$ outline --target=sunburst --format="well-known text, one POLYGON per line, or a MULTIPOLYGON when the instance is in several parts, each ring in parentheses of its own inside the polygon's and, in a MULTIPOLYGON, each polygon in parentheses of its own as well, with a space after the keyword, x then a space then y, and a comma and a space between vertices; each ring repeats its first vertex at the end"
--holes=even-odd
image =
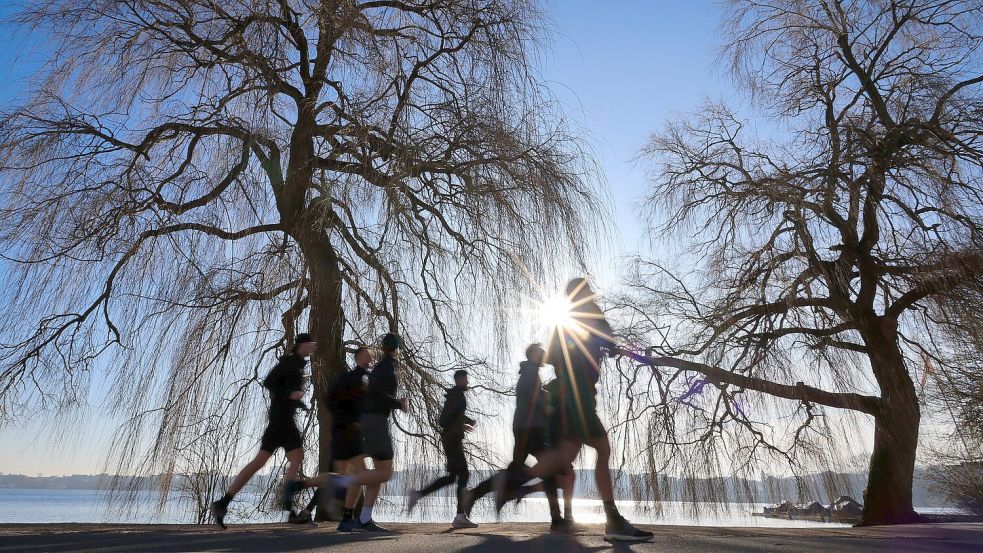
POLYGON ((571 313, 572 305, 568 298, 564 295, 549 296, 537 304, 536 309, 536 314, 542 326, 549 328, 574 328, 577 324, 571 313))

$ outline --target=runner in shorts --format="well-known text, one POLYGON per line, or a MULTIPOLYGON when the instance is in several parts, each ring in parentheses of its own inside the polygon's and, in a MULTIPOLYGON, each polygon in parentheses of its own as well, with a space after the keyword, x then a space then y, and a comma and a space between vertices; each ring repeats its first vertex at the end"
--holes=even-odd
POLYGON ((556 448, 541 456, 535 467, 521 467, 520 476, 509 479, 496 493, 496 508, 500 509, 506 502, 511 501, 515 489, 531 477, 543 477, 560 473, 571 463, 585 444, 596 451, 595 477, 607 519, 604 539, 608 541, 648 541, 654 534, 636 528, 620 515, 615 504, 609 463, 610 457, 610 443, 605 429, 596 411, 596 384, 599 379, 601 363, 604 355, 618 352, 610 325, 594 300, 596 296, 590 288, 586 279, 576 278, 568 284, 566 292, 571 305, 572 324, 556 328, 552 334, 547 350, 547 362, 554 366, 557 377, 556 387, 559 391, 556 448))
MULTIPOLYGON (((372 361, 372 353, 368 347, 363 346, 356 349, 353 355, 355 363, 354 368, 338 376, 330 386, 325 401, 332 416, 332 439, 331 443, 332 467, 336 474, 349 474, 365 468, 365 458, 362 435, 359 420, 366 391, 369 371, 372 361)), ((332 502, 332 507, 326 510, 337 514, 337 504, 343 505, 342 517, 338 526, 338 531, 349 532, 357 530, 354 515, 354 510, 361 487, 353 486, 347 489, 338 489, 339 494, 329 494, 330 497, 321 498, 321 490, 316 491, 305 511, 309 514, 311 510, 323 500, 332 502)))
POLYGON ((303 438, 294 418, 297 408, 307 408, 302 401, 304 393, 304 369, 307 359, 316 349, 317 345, 310 334, 302 333, 295 336, 293 349, 282 357, 263 382, 270 394, 270 405, 268 415, 268 424, 262 436, 259 452, 237 475, 223 497, 212 503, 210 510, 215 521, 221 528, 226 529, 224 521, 228 507, 234 497, 256 472, 263 468, 277 449, 284 448, 288 462, 282 506, 284 510, 290 511, 289 522, 310 522, 309 516, 306 520, 292 511, 292 493, 303 459, 303 438))
POLYGON ((397 370, 399 365, 398 354, 403 341, 399 335, 391 333, 384 336, 381 341, 383 356, 368 375, 367 391, 362 403, 362 412, 359 418, 365 455, 373 460, 374 469, 361 470, 352 475, 342 475, 334 473, 327 473, 308 480, 304 483, 305 487, 353 487, 366 486, 362 509, 354 529, 367 532, 391 532, 372 521, 372 513, 381 486, 392 477, 394 452, 389 421, 391 413, 395 410, 407 411, 406 399, 397 398, 398 387, 397 370))

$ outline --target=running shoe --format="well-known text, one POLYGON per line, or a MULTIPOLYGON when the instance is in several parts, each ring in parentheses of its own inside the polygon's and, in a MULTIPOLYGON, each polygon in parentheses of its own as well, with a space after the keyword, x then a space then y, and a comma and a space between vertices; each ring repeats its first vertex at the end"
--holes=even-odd
POLYGON ((347 518, 343 518, 339 523, 337 530, 339 532, 349 533, 354 532, 359 532, 363 531, 359 523, 352 517, 347 518))
POLYGON ((550 534, 563 534, 567 535, 576 533, 573 522, 561 518, 555 520, 551 523, 550 530, 550 534))
POLYGON ((455 518, 452 523, 452 528, 457 529, 473 528, 477 528, 479 525, 473 522, 464 514, 457 514, 455 518))
POLYGON ((296 513, 291 510, 288 516, 288 523, 293 524, 312 524, 313 520, 309 512, 305 511, 301 511, 300 513, 296 513))
POLYGON ((358 522, 360 531, 374 533, 392 533, 392 530, 382 527, 375 523, 371 518, 368 522, 358 522))
POLYGON ((638 542, 647 541, 653 538, 654 534, 652 532, 641 530, 635 527, 622 517, 608 518, 605 530, 604 540, 610 542, 638 542))
POLYGON ((216 524, 224 530, 228 528, 223 521, 227 513, 227 505, 222 504, 221 501, 214 501, 210 507, 210 512, 214 519, 216 524))
POLYGON ((568 528, 570 529, 570 533, 581 533, 586 531, 586 527, 583 525, 576 522, 573 517, 569 516, 565 516, 563 520, 568 528))

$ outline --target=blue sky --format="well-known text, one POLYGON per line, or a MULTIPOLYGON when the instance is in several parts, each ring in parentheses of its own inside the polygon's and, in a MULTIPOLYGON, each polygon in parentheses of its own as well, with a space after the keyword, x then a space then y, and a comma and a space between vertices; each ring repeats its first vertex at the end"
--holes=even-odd
MULTIPOLYGON (((659 129, 672 114, 695 111, 708 98, 718 99, 730 88, 727 77, 715 68, 719 42, 716 29, 720 19, 719 3, 706 0, 681 2, 662 0, 649 1, 639 0, 600 3, 578 0, 554 0, 547 6, 559 33, 544 63, 543 72, 555 91, 591 133, 588 139, 594 147, 611 195, 616 251, 610 253, 615 257, 641 249, 643 226, 637 216, 634 204, 645 188, 645 168, 631 161, 649 135, 659 129)), ((609 272, 599 275, 604 283, 610 284, 618 276, 609 272)), ((598 271, 615 266, 601 262, 598 271)))
MULTIPOLYGON (((708 98, 717 99, 726 96, 731 88, 725 75, 716 69, 716 55, 719 42, 716 32, 720 14, 717 4, 710 1, 626 0, 606 2, 580 0, 555 0, 545 3, 557 33, 543 61, 541 72, 571 114, 587 131, 610 192, 613 232, 611 249, 600 252, 601 257, 615 259, 642 248, 642 228, 633 205, 644 189, 644 168, 636 166, 631 160, 650 134, 659 129, 673 112, 692 112, 708 98)), ((0 472, 34 474, 98 473, 111 424, 99 418, 99 409, 92 409, 69 431, 56 435, 47 434, 34 425, 0 429, 0 472)), ((7 35, 0 53, 1 103, 5 103, 23 87, 23 80, 39 57, 36 44, 26 44, 24 37, 7 35)), ((610 268, 617 264, 600 262, 597 275, 603 283, 613 283, 617 276, 610 268)), ((9 14, 8 7, 0 7, 0 18, 9 14)))

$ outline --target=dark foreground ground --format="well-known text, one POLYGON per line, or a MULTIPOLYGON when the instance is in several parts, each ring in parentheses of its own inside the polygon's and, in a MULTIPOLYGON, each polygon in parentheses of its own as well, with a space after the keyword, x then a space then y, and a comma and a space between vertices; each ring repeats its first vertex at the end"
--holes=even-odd
POLYGON ((267 551, 328 551, 342 553, 400 553, 423 552, 456 553, 521 553, 528 552, 579 553, 603 551, 694 553, 723 552, 746 553, 789 553, 808 552, 837 553, 875 552, 890 553, 919 552, 983 552, 983 522, 876 528, 789 529, 785 528, 726 528, 663 526, 649 527, 657 536, 649 543, 612 545, 601 540, 601 526, 588 526, 588 533, 571 537, 544 535, 546 524, 485 524, 475 530, 451 531, 444 525, 426 524, 392 525, 399 535, 338 534, 332 524, 301 528, 284 525, 255 525, 233 526, 225 532, 207 527, 179 525, 20 524, 0 524, 0 552, 83 551, 102 552, 267 551))

